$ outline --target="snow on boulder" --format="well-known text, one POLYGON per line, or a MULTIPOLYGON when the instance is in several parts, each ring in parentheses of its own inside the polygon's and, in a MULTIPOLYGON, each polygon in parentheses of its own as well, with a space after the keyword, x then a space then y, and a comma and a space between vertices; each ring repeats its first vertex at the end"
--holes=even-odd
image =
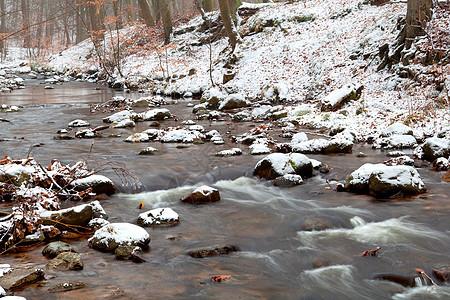
POLYGON ((380 149, 406 149, 413 148, 417 146, 417 141, 414 136, 410 135, 401 135, 395 134, 387 137, 383 137, 376 140, 373 145, 373 148, 380 149))
POLYGON ((258 162, 255 167, 254 175, 259 177, 264 178, 271 180, 283 175, 290 174, 295 174, 299 175, 303 177, 308 177, 312 176, 313 170, 312 164, 308 157, 302 154, 295 153, 287 154, 278 153, 274 153, 267 156, 258 162))
POLYGON ((282 176, 281 176, 274 179, 274 184, 275 186, 286 187, 290 187, 299 185, 303 184, 303 180, 301 176, 300 175, 292 174, 287 174, 282 176))
POLYGON ((400 194, 415 194, 422 193, 426 191, 425 185, 422 181, 420 176, 416 169, 410 166, 398 165, 400 166, 387 166, 383 164, 365 164, 357 170, 351 173, 347 179, 345 185, 346 189, 351 192, 360 192, 369 193, 379 197, 387 197, 400 194))
POLYGON ((210 89, 203 92, 200 102, 202 103, 206 103, 207 108, 212 108, 217 109, 222 101, 226 99, 227 95, 219 90, 218 88, 210 88, 210 89))
POLYGON ((78 119, 71 121, 68 125, 68 127, 86 127, 90 126, 90 123, 84 120, 78 119))
POLYGON ((134 121, 130 119, 124 119, 114 125, 113 128, 122 128, 135 127, 136 125, 134 121))
POLYGON ((171 117, 171 114, 169 110, 165 108, 160 108, 158 109, 152 109, 142 113, 138 115, 138 118, 143 120, 144 121, 158 121, 166 119, 171 117))
POLYGON ((218 151, 220 152, 215 153, 214 156, 223 157, 235 156, 242 155, 242 150, 239 148, 231 148, 233 149, 218 151))
POLYGON ((204 185, 197 188, 189 195, 181 199, 180 201, 185 203, 196 204, 200 204, 219 201, 220 199, 220 194, 218 190, 214 188, 207 186, 204 185))
POLYGON ((184 129, 171 129, 173 130, 166 131, 162 137, 161 138, 161 142, 166 143, 192 143, 196 141, 199 141, 204 139, 204 135, 201 133, 197 131, 192 131, 184 129))
POLYGON ((232 95, 228 95, 225 99, 220 102, 218 109, 220 110, 224 110, 240 108, 246 107, 248 104, 243 95, 239 94, 230 94, 232 95))
POLYGON ((78 179, 70 183, 70 187, 77 191, 83 191, 89 188, 92 188, 92 192, 96 194, 100 194, 105 193, 103 194, 111 195, 115 193, 115 186, 113 182, 108 178, 102 175, 92 175, 81 179, 78 179))
POLYGON ((133 111, 127 110, 122 110, 124 111, 120 111, 110 116, 103 118, 103 122, 108 123, 117 123, 123 120, 134 119, 137 117, 137 113, 133 111))
POLYGON ((179 224, 180 220, 178 214, 170 208, 158 208, 140 214, 137 221, 138 224, 144 226, 174 226, 179 224))
POLYGON ((40 216, 43 220, 43 225, 52 225, 58 228, 66 230, 67 226, 63 224, 82 226, 86 227, 92 219, 96 218, 100 218, 107 219, 108 217, 99 202, 100 201, 93 201, 93 202, 61 210, 55 211, 45 211, 40 214, 40 216))
POLYGON ((255 140, 252 145, 249 146, 251 155, 257 155, 268 154, 272 152, 270 148, 268 146, 268 142, 267 138, 261 138, 255 140))
POLYGON ((325 154, 334 153, 352 153, 353 142, 349 140, 341 138, 335 138, 330 140, 322 139, 314 139, 302 142, 292 146, 292 151, 299 153, 306 153, 317 154, 321 153, 325 154))
POLYGON ((150 139, 147 133, 141 132, 143 133, 135 133, 125 139, 124 142, 135 143, 147 142, 151 140, 150 139))
POLYGON ((35 167, 28 165, 26 165, 11 163, 0 165, 0 182, 11 183, 17 185, 15 186, 19 186, 23 183, 31 179, 32 174, 39 171, 35 167))
POLYGON ((149 235, 145 229, 139 226, 133 224, 127 223, 111 223, 97 230, 93 236, 88 240, 89 246, 100 251, 111 252, 120 246, 138 246, 142 248, 146 247, 150 243, 151 239, 149 235))
POLYGON ((431 162, 440 157, 449 157, 450 155, 450 140, 444 139, 445 138, 431 137, 433 138, 428 138, 422 146, 423 154, 422 158, 431 162))
POLYGON ((306 134, 302 132, 298 133, 295 133, 292 137, 291 141, 291 145, 295 145, 301 142, 309 141, 308 140, 308 138, 306 134))
POLYGON ((345 102, 349 100, 356 99, 360 96, 363 86, 359 85, 347 84, 341 88, 333 91, 324 98, 321 102, 322 105, 321 110, 324 111, 333 111, 339 109, 345 102))
POLYGON ((384 137, 388 137, 394 135, 413 135, 413 131, 412 128, 400 122, 397 122, 393 124, 381 131, 381 136, 384 137))

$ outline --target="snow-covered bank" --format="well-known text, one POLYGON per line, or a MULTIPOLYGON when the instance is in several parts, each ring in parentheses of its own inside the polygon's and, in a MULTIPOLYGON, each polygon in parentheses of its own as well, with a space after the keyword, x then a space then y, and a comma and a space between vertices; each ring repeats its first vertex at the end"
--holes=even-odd
MULTIPOLYGON (((374 6, 363 0, 318 0, 291 4, 283 3, 266 6, 242 23, 240 30, 243 40, 235 53, 237 60, 229 69, 225 67, 229 61, 222 51, 227 47, 226 39, 218 40, 211 45, 213 63, 212 79, 224 91, 230 94, 238 93, 250 101, 283 102, 288 112, 288 119, 302 125, 317 128, 323 127, 332 128, 343 127, 352 129, 361 140, 370 136, 375 137, 379 131, 395 121, 405 122, 429 136, 450 124, 448 95, 437 90, 434 84, 425 85, 413 80, 401 77, 401 70, 384 70, 376 72, 381 59, 376 55, 380 46, 393 43, 398 33, 398 18, 406 14, 406 3, 387 3, 381 6, 374 6), (317 104, 335 90, 349 84, 364 86, 359 99, 350 101, 336 112, 322 112, 317 104), (222 84, 225 73, 231 73, 235 76, 226 83, 222 84)), ((185 32, 175 36, 166 54, 161 47, 153 51, 142 52, 124 57, 121 62, 122 77, 116 72, 116 81, 131 87, 147 88, 168 95, 200 94, 211 87, 209 68, 210 47, 199 42, 205 35, 193 26, 203 21, 198 17, 177 32, 185 32), (171 75, 170 81, 164 78, 163 73, 171 75)), ((92 43, 86 41, 53 57, 48 65, 58 71, 69 73, 75 70, 83 70, 87 73, 94 73, 99 67, 96 61, 92 43)), ((443 82, 450 82, 448 66, 442 69, 443 82)), ((415 64, 407 69, 423 74, 423 65, 415 64)), ((132 35, 133 28, 123 29, 123 36, 132 35)), ((422 82, 429 80, 423 77, 422 82)))

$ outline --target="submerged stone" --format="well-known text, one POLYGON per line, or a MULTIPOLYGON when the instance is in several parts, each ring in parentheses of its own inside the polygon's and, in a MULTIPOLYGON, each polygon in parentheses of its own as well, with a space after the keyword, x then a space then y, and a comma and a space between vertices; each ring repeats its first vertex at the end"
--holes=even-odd
POLYGON ((191 251, 188 253, 191 257, 198 258, 213 257, 211 256, 223 255, 230 254, 228 253, 239 251, 239 248, 233 245, 227 245, 229 246, 217 247, 213 249, 203 249, 191 251))
POLYGON ((3 275, 5 276, 0 277, 0 286, 4 288, 7 291, 9 291, 17 289, 22 288, 28 285, 44 279, 44 271, 41 269, 14 269, 9 273, 3 275))
POLYGON ((54 242, 52 242, 45 246, 45 247, 42 251, 43 255, 49 258, 53 258, 64 252, 76 252, 69 244, 64 242, 58 241, 54 242))

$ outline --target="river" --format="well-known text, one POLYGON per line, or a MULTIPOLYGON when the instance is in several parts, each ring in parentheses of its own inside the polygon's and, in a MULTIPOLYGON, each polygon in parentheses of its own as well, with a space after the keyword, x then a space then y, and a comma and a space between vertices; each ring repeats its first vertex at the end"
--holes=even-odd
MULTIPOLYGON (((99 252, 88 247, 86 239, 68 241, 82 256, 85 266, 82 271, 50 272, 47 284, 34 285, 14 294, 31 299, 90 299, 109 298, 138 299, 187 298, 212 299, 450 299, 450 286, 406 288, 387 281, 372 280, 376 275, 388 273, 414 276, 417 267, 432 275, 432 269, 449 263, 450 243, 450 187, 441 181, 442 174, 428 169, 418 169, 428 189, 426 194, 392 201, 379 201, 370 196, 334 192, 326 181, 343 181, 351 172, 367 162, 377 163, 387 159, 385 153, 365 145, 356 145, 351 155, 307 155, 330 165, 331 171, 306 180, 303 185, 291 188, 280 188, 252 177, 253 167, 263 156, 249 156, 247 146, 231 144, 228 137, 243 133, 254 127, 255 123, 233 123, 226 121, 197 121, 208 130, 217 128, 225 139, 225 145, 201 144, 182 148, 175 144, 132 144, 121 141, 133 132, 148 129, 149 122, 137 123, 136 129, 109 129, 102 132, 105 138, 89 139, 54 140, 57 131, 76 119, 88 120, 93 126, 102 125, 102 119, 110 113, 89 113, 89 104, 102 102, 123 93, 89 83, 69 82, 47 91, 37 80, 30 80, 25 89, 0 94, 0 104, 24 105, 20 112, 0 114, 12 122, 0 122, 0 155, 23 159, 28 153, 43 165, 48 165, 53 158, 69 165, 91 154, 95 165, 105 165, 103 174, 112 178, 119 187, 120 192, 101 202, 112 222, 136 222, 139 203, 144 202, 144 210, 160 207, 171 207, 180 215, 181 225, 168 228, 146 228, 152 239, 149 249, 141 255, 148 261, 141 264, 115 260, 113 255, 99 252), (222 199, 216 203, 196 206, 180 203, 179 199, 204 183, 219 189, 222 199), (226 245, 237 245, 241 251, 224 256, 198 259, 186 255, 189 250, 226 245), (123 163, 140 180, 141 186, 123 184, 107 166, 117 162, 123 163), (49 286, 69 280, 88 282, 85 288, 60 294, 52 294, 47 291, 49 286), (325 218, 333 224, 333 229, 311 232, 302 231, 301 226, 308 218, 325 218), (225 158, 211 156, 216 152, 237 146, 245 152, 242 156, 225 158), (155 156, 137 156, 138 152, 149 145, 162 150, 164 154, 155 156), (377 257, 360 257, 361 252, 381 246, 377 257), (224 283, 210 282, 213 275, 232 275, 224 283), (359 152, 365 153, 367 157, 356 157, 359 152)), ((3 255, 0 263, 44 268, 48 260, 41 254, 44 244, 26 252, 3 255)), ((162 127, 180 125, 181 121, 192 118, 190 103, 196 104, 199 100, 181 99, 164 106, 177 116, 178 122, 172 119, 162 122, 162 127)), ((278 136, 276 128, 271 135, 281 141, 289 141, 278 136)), ((124 96, 136 98, 143 95, 136 93, 124 96)), ((309 131, 311 138, 316 133, 309 131)))

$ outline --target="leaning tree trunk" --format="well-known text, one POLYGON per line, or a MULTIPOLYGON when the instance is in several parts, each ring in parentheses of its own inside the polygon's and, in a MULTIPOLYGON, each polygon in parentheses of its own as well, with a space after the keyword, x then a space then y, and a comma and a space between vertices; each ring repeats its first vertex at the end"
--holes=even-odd
POLYGON ((138 2, 141 14, 142 14, 142 17, 146 25, 150 27, 155 25, 155 23, 153 17, 151 13, 150 7, 147 1, 148 0, 138 0, 138 2))
POLYGON ((425 29, 427 22, 432 18, 432 12, 433 0, 408 0, 407 5, 407 9, 405 31, 405 48, 409 49, 413 42, 416 37, 425 35, 425 29))

